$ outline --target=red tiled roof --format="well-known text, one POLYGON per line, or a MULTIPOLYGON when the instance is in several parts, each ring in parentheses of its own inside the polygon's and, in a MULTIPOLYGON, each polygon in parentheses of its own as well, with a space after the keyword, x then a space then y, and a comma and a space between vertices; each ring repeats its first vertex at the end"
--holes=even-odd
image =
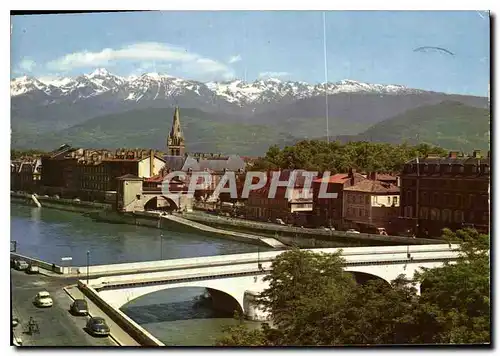
POLYGON ((326 179, 326 177, 324 178, 318 178, 314 180, 313 181, 313 182, 317 182, 322 183, 320 182, 336 183, 340 183, 342 184, 346 182, 349 178, 349 174, 347 173, 339 173, 331 176, 326 179))

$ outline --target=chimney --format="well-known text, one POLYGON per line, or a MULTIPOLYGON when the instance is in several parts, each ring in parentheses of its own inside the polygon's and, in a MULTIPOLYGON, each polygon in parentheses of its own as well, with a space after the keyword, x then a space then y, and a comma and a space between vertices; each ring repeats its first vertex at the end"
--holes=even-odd
POLYGON ((477 159, 481 158, 481 150, 474 150, 473 153, 473 158, 479 158, 477 159))
POLYGON ((450 151, 448 156, 449 158, 456 159, 458 157, 458 153, 460 152, 456 151, 450 151))
POLYGON ((396 177, 396 181, 397 183, 396 182, 397 187, 401 187, 401 180, 400 176, 398 176, 396 177))
POLYGON ((349 169, 349 174, 348 176, 350 180, 350 186, 353 186, 355 183, 355 178, 354 180, 356 170, 352 168, 349 169))
POLYGON ((374 180, 375 181, 377 177, 377 173, 375 172, 369 172, 369 177, 367 177, 371 180, 374 180))

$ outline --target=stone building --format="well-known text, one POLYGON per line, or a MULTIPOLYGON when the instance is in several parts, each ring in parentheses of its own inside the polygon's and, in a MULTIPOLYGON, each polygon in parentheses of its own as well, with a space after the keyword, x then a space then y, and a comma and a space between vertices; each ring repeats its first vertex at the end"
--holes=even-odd
POLYGON ((347 173, 340 173, 332 175, 327 178, 319 178, 314 180, 312 185, 313 189, 313 209, 315 217, 314 222, 315 226, 330 226, 339 229, 343 228, 343 195, 344 189, 354 185, 366 178, 352 169, 347 173), (327 193, 336 193, 338 194, 337 198, 320 198, 319 195, 321 185, 323 182, 327 183, 327 193))
POLYGON ((490 153, 483 157, 480 151, 474 151, 470 157, 452 150, 446 158, 430 155, 422 159, 414 159, 406 163, 401 174, 401 207, 400 214, 405 228, 410 230, 418 236, 440 236, 443 228, 447 227, 453 230, 465 227, 473 227, 483 232, 488 232, 490 218, 489 209, 490 165, 490 153))
MULTIPOLYGON (((346 227, 358 229, 362 232, 377 232, 377 229, 382 228, 390 231, 390 225, 392 220, 399 215, 400 195, 400 190, 398 186, 389 182, 379 180, 376 173, 373 172, 368 174, 367 179, 361 181, 352 186, 344 188, 343 205, 344 203, 343 213, 344 223, 346 227)), ((382 179, 390 177, 383 175, 382 179)))
POLYGON ((16 191, 30 192, 32 193, 37 192, 40 183, 41 177, 41 158, 37 157, 26 157, 21 159, 11 161, 11 190, 16 191))
MULTIPOLYGON (((258 190, 250 191, 246 205, 246 217, 252 219, 256 220, 276 222, 277 218, 281 220, 285 223, 301 226, 309 225, 313 208, 313 192, 312 188, 306 189, 304 187, 305 178, 298 170, 297 178, 289 196, 286 196, 287 187, 277 187, 276 193, 274 197, 269 197, 270 185, 273 172, 268 172, 268 178, 266 184, 258 190)), ((289 179, 292 170, 284 170, 280 172, 280 181, 284 181, 289 179)))

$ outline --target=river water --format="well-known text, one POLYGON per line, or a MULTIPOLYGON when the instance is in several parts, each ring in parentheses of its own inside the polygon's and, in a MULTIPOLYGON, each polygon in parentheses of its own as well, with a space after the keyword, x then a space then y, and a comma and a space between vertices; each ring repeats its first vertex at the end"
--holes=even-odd
MULTIPOLYGON (((205 236, 191 232, 159 230, 152 228, 129 225, 96 222, 80 214, 52 209, 32 207, 18 204, 11 204, 11 241, 16 241, 18 253, 60 265, 64 265, 60 258, 72 257, 71 263, 76 266, 84 266, 87 262, 87 251, 90 251, 90 264, 94 265, 192 257, 253 252, 267 249, 244 243, 205 236)), ((195 304, 195 299, 206 291, 201 288, 180 288, 157 292, 137 299, 124 306, 122 310, 133 319, 167 345, 198 346, 213 345, 215 338, 222 336, 222 327, 236 323, 232 316, 213 311, 211 308, 195 304)), ((254 327, 259 324, 246 322, 249 326, 254 327)))

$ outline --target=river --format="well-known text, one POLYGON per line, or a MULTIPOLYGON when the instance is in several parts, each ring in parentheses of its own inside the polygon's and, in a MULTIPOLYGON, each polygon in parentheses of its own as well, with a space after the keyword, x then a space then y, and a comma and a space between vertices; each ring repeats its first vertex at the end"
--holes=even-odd
MULTIPOLYGON (((262 251, 266 248, 225 239, 220 239, 190 232, 160 230, 139 226, 96 222, 80 214, 52 209, 31 207, 26 205, 11 204, 11 241, 16 241, 18 253, 61 265, 65 263, 60 260, 64 257, 72 257, 71 264, 82 266, 87 263, 87 251, 90 251, 90 264, 94 265, 204 256, 262 251)), ((220 314, 207 307, 195 305, 194 299, 205 292, 203 288, 180 288, 153 293, 128 303, 121 309, 129 316, 167 345, 192 346, 204 346, 213 345, 215 339, 222 334, 222 327, 236 322, 231 315, 220 314)), ((246 322, 249 326, 254 327, 256 323, 246 322)))

